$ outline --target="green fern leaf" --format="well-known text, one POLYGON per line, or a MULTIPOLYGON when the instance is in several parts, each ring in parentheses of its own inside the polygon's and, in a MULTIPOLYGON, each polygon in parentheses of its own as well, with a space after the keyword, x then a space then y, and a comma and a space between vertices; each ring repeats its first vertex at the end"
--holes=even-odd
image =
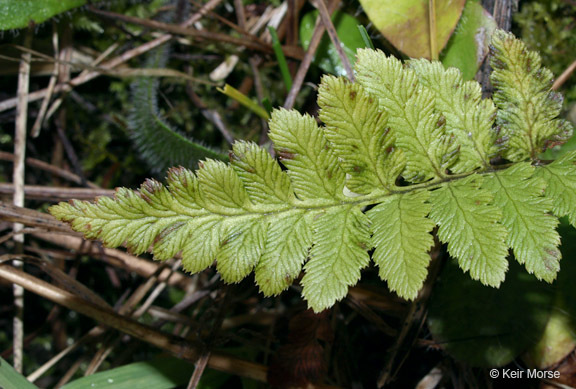
POLYGON ((549 79, 526 71, 526 61, 535 64, 533 54, 514 48, 507 35, 498 34, 495 45, 502 65, 497 71, 498 111, 490 100, 481 100, 479 84, 463 82, 460 73, 429 61, 411 60, 406 68, 401 62, 378 51, 360 50, 358 55, 356 84, 340 78, 324 77, 319 89, 320 119, 325 123, 320 127, 313 117, 282 109, 272 112, 269 132, 281 165, 268 152, 251 142, 236 142, 228 164, 211 159, 202 161, 196 173, 181 167, 169 169, 166 186, 148 179, 137 192, 119 188, 114 199, 101 197, 95 203, 75 201, 50 207, 51 213, 91 239, 100 239, 108 246, 126 246, 136 254, 151 250, 157 260, 165 260, 181 253, 184 270, 199 272, 215 263, 225 282, 238 282, 254 271, 256 283, 265 295, 275 295, 286 289, 305 269, 301 282, 303 296, 314 311, 326 309, 345 296, 349 287, 359 281, 362 269, 369 264, 371 250, 381 278, 401 297, 415 299, 426 277, 434 230, 464 271, 483 284, 498 287, 505 278, 509 248, 519 262, 540 279, 552 281, 559 269, 557 218, 566 215, 576 225, 576 152, 547 165, 535 158, 535 152, 558 137, 562 126, 554 117, 557 111, 548 100, 549 79), (524 77, 520 87, 542 95, 533 101, 516 92, 516 100, 506 103, 514 77, 524 77), (493 124, 496 113, 508 139, 502 143, 493 124), (512 164, 493 166, 490 160, 497 155, 512 160, 512 164), (516 116, 531 106, 524 127, 516 116), (542 128, 544 122, 557 127, 551 132, 542 128))
POLYGON ((265 250, 255 270, 255 281, 265 295, 276 295, 289 287, 300 273, 303 265, 308 256, 308 250, 312 243, 312 230, 310 226, 309 214, 302 210, 295 210, 283 217, 282 222, 271 222, 269 227, 265 250))
POLYGON ((377 97, 379 104, 381 110, 388 112, 389 116, 403 117, 405 106, 409 98, 413 96, 418 89, 417 76, 415 72, 406 70, 401 61, 391 56, 387 56, 379 50, 359 49, 357 52, 357 60, 355 68, 357 82, 369 93, 373 96, 377 97))
POLYGON ((520 163, 510 168, 497 172, 489 179, 484 179, 484 187, 494 194, 494 203, 501 209, 503 214, 502 223, 508 231, 507 244, 513 251, 518 262, 525 265, 528 271, 535 274, 537 278, 552 282, 559 270, 559 261, 561 256, 558 246, 560 242, 560 238, 556 230, 558 219, 547 213, 552 209, 551 198, 541 197, 546 185, 544 181, 533 177, 534 169, 529 163, 520 163))
POLYGON ((303 296, 311 307, 318 311, 331 307, 335 300, 339 300, 346 296, 349 286, 356 284, 360 277, 360 270, 368 265, 370 258, 366 250, 371 249, 369 228, 370 224, 368 217, 353 205, 332 208, 317 214, 313 226, 313 245, 309 255, 309 260, 305 266, 306 273, 301 282, 303 289, 303 296))
POLYGON ((388 282, 388 286, 400 296, 407 299, 415 299, 422 286, 427 274, 427 269, 430 259, 428 252, 433 244, 431 232, 435 224, 426 217, 430 211, 430 204, 426 203, 429 197, 429 191, 420 191, 391 197, 367 212, 372 224, 374 250, 373 259, 380 269, 380 277, 388 282))
POLYGON ((552 209, 554 214, 559 217, 568 216, 569 223, 576 228, 576 173, 575 169, 576 159, 576 150, 565 154, 557 160, 548 165, 542 166, 538 168, 535 175, 544 179, 547 185, 545 196, 552 200, 552 209))
POLYGON ((273 111, 270 123, 270 138, 274 143, 280 159, 287 168, 296 194, 300 199, 316 199, 321 198, 328 199, 341 198, 343 194, 344 180, 345 176, 326 138, 313 117, 308 115, 302 116, 298 112, 281 109, 273 111))
POLYGON ((242 180, 245 188, 250 197, 257 203, 282 204, 294 201, 294 193, 289 178, 281 169, 268 152, 253 143, 240 141, 234 144, 232 153, 230 155, 231 163, 236 172, 242 180))
POLYGON ((493 200, 492 196, 488 191, 481 188, 482 177, 478 175, 472 175, 462 180, 451 183, 431 193, 430 201, 433 205, 429 216, 439 225, 438 236, 441 241, 447 243, 449 253, 458 260, 459 265, 465 272, 469 271, 472 278, 480 281, 486 285, 497 287, 504 280, 508 265, 507 259, 508 249, 505 240, 507 234, 503 225, 498 222, 502 219, 502 212, 492 204, 493 200))
MULTIPOLYGON (((341 168, 351 177, 347 180, 347 188, 354 192, 366 194, 378 187, 387 188, 394 184, 395 177, 390 175, 390 168, 386 163, 389 156, 389 150, 394 145, 394 140, 387 126, 387 117, 385 113, 379 110, 378 103, 373 97, 366 93, 360 85, 350 83, 343 79, 330 76, 324 76, 318 94, 318 103, 321 109, 320 118, 326 125, 324 131, 334 150, 335 154, 342 158, 341 168)), ((396 166, 396 177, 402 171, 403 165, 396 166)))
POLYGON ((566 141, 572 135, 572 127, 567 121, 556 118, 560 112, 563 99, 561 95, 551 90, 553 75, 549 70, 541 66, 541 59, 537 52, 528 51, 524 43, 515 38, 512 34, 500 30, 495 32, 491 46, 492 52, 491 64, 494 70, 491 76, 491 80, 496 90, 493 99, 498 108, 497 121, 502 128, 502 138, 508 142, 508 146, 504 152, 504 156, 512 161, 522 161, 530 158, 534 159, 550 144, 566 141))
POLYGON ((381 109, 389 111, 389 124, 397 145, 406 155, 406 165, 403 175, 406 180, 417 183, 426 181, 432 178, 441 178, 446 177, 446 170, 453 162, 458 147, 445 132, 445 121, 436 108, 436 100, 434 94, 426 88, 418 87, 417 74, 411 69, 405 69, 399 61, 392 57, 386 57, 377 51, 362 50, 358 51, 357 71, 358 82, 370 93, 378 97, 381 109))
POLYGON ((498 148, 495 143, 497 134, 492 128, 496 113, 496 108, 491 100, 482 99, 480 84, 472 81, 464 82, 461 72, 455 68, 445 69, 441 63, 433 62, 423 59, 408 61, 408 66, 417 73, 420 83, 434 93, 436 100, 436 106, 446 120, 446 132, 457 137, 460 148, 460 159, 450 168, 454 172, 458 173, 489 167, 489 160, 497 154, 498 148))

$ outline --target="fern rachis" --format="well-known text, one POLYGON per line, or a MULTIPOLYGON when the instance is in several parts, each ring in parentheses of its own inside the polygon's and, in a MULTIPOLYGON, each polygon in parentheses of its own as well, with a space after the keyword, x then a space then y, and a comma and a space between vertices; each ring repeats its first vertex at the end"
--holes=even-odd
POLYGON ((532 69, 516 65, 537 54, 528 51, 513 36, 499 31, 494 40, 496 94, 494 102, 481 98, 478 83, 464 82, 458 72, 425 60, 411 60, 406 66, 380 52, 367 50, 358 51, 357 84, 336 77, 324 77, 319 90, 321 127, 313 117, 281 109, 272 113, 270 135, 285 170, 264 150, 251 142, 237 142, 233 147, 229 164, 212 160, 203 161, 196 173, 180 167, 169 170, 166 186, 150 179, 137 191, 119 189, 115 199, 102 198, 93 203, 75 201, 50 208, 53 214, 89 238, 101 239, 107 246, 125 245, 136 254, 151 249, 156 259, 165 260, 181 252, 184 269, 197 273, 216 261, 218 271, 226 282, 238 282, 254 270, 256 282, 265 295, 275 295, 288 287, 304 267, 303 294, 310 307, 319 312, 345 296, 349 287, 360 279, 360 270, 370 264, 369 250, 383 280, 402 297, 414 299, 426 278, 434 226, 438 226, 438 236, 463 270, 482 283, 497 287, 505 279, 509 247, 529 272, 550 283, 559 269, 557 217, 568 215, 573 225, 576 218, 576 197, 563 192, 576 183, 575 152, 547 166, 530 159, 546 147, 548 140, 560 141, 568 136, 568 124, 555 118, 559 99, 546 92, 549 80, 532 69), (539 85, 541 108, 553 113, 528 116, 532 121, 522 128, 515 113, 533 108, 533 98, 517 91, 526 88, 533 90, 539 85), (492 166, 489 161, 497 155, 509 159, 510 165, 492 166), (513 125, 502 129, 506 139, 502 139, 494 123, 513 125), (505 72, 514 68, 514 78, 505 72), (521 86, 511 85, 521 79, 521 86))

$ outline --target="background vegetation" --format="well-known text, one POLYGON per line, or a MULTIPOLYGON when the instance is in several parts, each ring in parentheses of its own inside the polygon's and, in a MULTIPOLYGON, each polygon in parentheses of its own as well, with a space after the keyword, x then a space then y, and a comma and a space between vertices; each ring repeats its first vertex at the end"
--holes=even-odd
MULTIPOLYGON (((180 273, 177 259, 163 264, 84 241, 44 212, 54 201, 110 195, 115 186, 137 187, 149 176, 163 181, 166 168, 177 164, 193 168, 203 157, 225 159, 234 139, 252 140, 270 149, 266 119, 271 108, 283 106, 316 115, 316 85, 323 73, 346 74, 346 59, 353 62, 355 49, 372 44, 392 55, 440 58, 446 65, 458 66, 467 77, 484 80, 484 45, 477 32, 507 25, 532 48, 541 52, 544 65, 560 76, 554 86, 565 95, 565 116, 575 118, 576 80, 569 76, 574 61, 576 6, 571 0, 524 1, 508 15, 496 12, 495 18, 487 17, 478 1, 460 1, 454 16, 442 10, 443 1, 436 0, 439 12, 428 14, 428 1, 413 1, 423 13, 413 12, 413 22, 425 25, 434 19, 440 38, 430 40, 429 31, 396 27, 406 21, 388 17, 399 2, 338 2, 210 0, 202 3, 191 0, 42 1, 40 10, 25 2, 0 0, 0 158, 0 243, 0 311, 0 352, 23 376, 2 361, 0 365, 0 387, 24 387, 23 375, 40 387, 84 388, 93 385, 160 388, 177 387, 375 387, 509 387, 510 381, 491 379, 489 368, 538 368, 562 371, 561 383, 574 386, 573 364, 575 301, 574 231, 561 225, 563 261, 559 280, 550 287, 513 267, 501 290, 484 287, 455 271, 441 244, 431 254, 440 264, 414 305, 389 292, 373 267, 365 271, 360 282, 339 305, 316 316, 305 308, 297 283, 278 298, 262 298, 251 279, 236 285, 223 285, 213 269, 192 276, 180 273), (12 327, 18 310, 11 291, 14 283, 25 287, 23 360, 20 364, 12 327), (425 43, 402 47, 407 31, 425 43), (19 153, 26 146, 25 174, 19 173, 19 153), (24 188, 25 202, 13 207, 13 195, 24 188), (13 230, 14 221, 24 226, 24 244, 13 230), (17 95, 27 78, 30 92, 18 102, 17 95), (363 37, 356 25, 366 25, 369 37, 363 37), (13 128, 26 128, 26 137, 18 136, 13 128), (321 16, 334 12, 331 25, 321 16), (14 259, 25 262, 21 271, 14 259), (340 41, 336 47, 327 35, 340 41), (323 40, 316 39, 326 29, 323 40)), ((543 158, 553 159, 574 147, 572 141, 549 150, 543 158)), ((554 385, 549 380, 514 381, 522 387, 554 385)))

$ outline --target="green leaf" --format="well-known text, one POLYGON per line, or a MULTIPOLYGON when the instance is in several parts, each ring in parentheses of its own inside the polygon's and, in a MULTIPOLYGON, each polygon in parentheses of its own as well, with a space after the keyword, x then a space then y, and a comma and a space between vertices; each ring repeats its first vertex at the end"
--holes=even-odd
POLYGON ((551 199, 541 196, 547 184, 542 179, 532 177, 535 169, 528 163, 520 163, 510 168, 497 172, 492 177, 484 179, 484 187, 494 194, 494 204, 500 208, 503 214, 502 223, 508 231, 507 244, 513 251, 515 257, 520 264, 524 264, 529 273, 534 273, 537 278, 552 282, 555 278, 560 268, 559 263, 561 256, 559 249, 560 239, 556 229, 558 222, 557 218, 548 214, 552 207, 551 199))
MULTIPOLYGON (((325 133, 335 152, 342 160, 341 167, 350 177, 347 182, 347 186, 351 191, 364 194, 369 193, 376 187, 388 187, 394 183, 396 177, 391 177, 388 172, 391 166, 386 165, 388 154, 387 149, 392 147, 394 141, 387 127, 387 116, 378 109, 378 103, 373 97, 366 93, 360 85, 350 83, 342 78, 331 77, 325 76, 322 81, 318 95, 318 104, 321 108, 320 119, 326 124, 325 133)), ((402 169, 401 165, 396 173, 399 175, 402 169)))
POLYGON ((524 43, 514 38, 512 34, 499 30, 494 34, 491 63, 494 70, 490 78, 496 90, 493 99, 499 109, 497 118, 497 122, 502 128, 502 137, 509 143, 503 155, 511 161, 521 161, 530 158, 534 159, 549 146, 566 141, 572 134, 572 126, 567 121, 557 118, 562 106, 563 99, 561 95, 551 90, 553 76, 549 69, 541 67, 541 59, 537 52, 528 51, 524 43))
POLYGON ((357 61, 355 69, 357 82, 369 93, 378 99, 380 109, 386 111, 389 116, 395 116, 402 117, 404 114, 404 109, 407 101, 418 90, 417 76, 415 72, 406 69, 400 60, 391 56, 386 56, 383 52, 376 50, 360 49, 357 53, 357 61))
POLYGON ((346 206, 321 212, 315 216, 313 244, 308 261, 305 266, 306 273, 301 282, 304 289, 303 296, 317 312, 331 307, 335 300, 339 300, 346 296, 349 287, 355 284, 360 278, 360 270, 368 265, 370 258, 367 252, 371 247, 370 241, 369 220, 357 207, 346 206))
POLYGON ((4 389, 34 389, 38 387, 30 382, 21 374, 16 371, 7 361, 0 357, 0 386, 4 389))
POLYGON ((288 288, 299 274, 308 255, 308 250, 312 243, 312 230, 306 212, 297 210, 284 217, 281 223, 270 223, 265 251, 257 265, 255 272, 255 281, 265 295, 276 295, 288 288))
POLYGON ((457 147, 447 135, 444 130, 444 121, 441 114, 436 109, 435 95, 429 90, 424 88, 418 88, 417 73, 410 69, 405 69, 400 61, 392 57, 386 57, 381 52, 366 50, 358 51, 357 80, 368 92, 378 97, 381 109, 389 111, 389 124, 396 139, 396 144, 406 156, 406 167, 404 171, 405 178, 412 182, 422 182, 434 177, 441 178, 445 176, 445 170, 453 163, 457 147))
POLYGON ((224 88, 217 88, 218 91, 232 98, 262 118, 268 120, 270 117, 268 113, 264 108, 244 94, 238 90, 228 84, 225 84, 224 88))
POLYGON ((492 129, 496 114, 496 108, 490 99, 482 99, 481 88, 477 82, 464 82, 460 71, 454 68, 446 69, 439 63, 426 60, 412 60, 407 63, 418 75, 420 82, 435 95, 436 108, 441 111, 447 133, 455 136, 459 145, 460 159, 451 167, 452 171, 458 173, 489 166, 489 160, 497 154, 498 150, 496 143, 497 133, 492 129))
MULTIPOLYGON (((431 58, 431 46, 429 0, 406 0, 402 1, 388 0, 359 0, 362 7, 370 19, 387 40, 409 57, 420 58, 420 57, 431 58)), ((444 47, 457 24, 466 0, 436 0, 435 21, 437 47, 439 51, 444 47)))
POLYGON ((548 184, 544 195, 552 200, 552 209, 554 214, 559 217, 568 216, 569 223, 576 228, 576 175, 575 171, 576 155, 576 150, 565 154, 557 160, 548 165, 539 167, 536 172, 536 176, 541 177, 548 184))
POLYGON ((276 150, 281 161, 288 169, 288 173, 292 181, 294 191, 300 199, 328 198, 341 198, 344 184, 344 174, 337 162, 336 156, 332 152, 326 138, 314 119, 310 115, 301 116, 298 112, 281 109, 273 112, 270 124, 270 139, 274 142, 276 150))
POLYGON ((446 176, 446 171, 453 163, 457 147, 445 132, 445 124, 440 113, 435 110, 435 96, 427 90, 423 89, 409 99, 406 103, 403 116, 390 118, 391 126, 396 131, 397 145, 406 155, 406 167, 404 171, 404 177, 409 181, 417 183, 427 181, 432 178, 442 178, 446 176))
POLYGON ((450 255, 458 260, 459 266, 475 280, 479 280, 485 285, 498 287, 504 280, 508 265, 506 258, 508 251, 505 239, 507 235, 505 228, 499 222, 502 218, 502 213, 500 209, 492 205, 493 198, 489 192, 481 188, 482 176, 472 175, 460 181, 452 183, 432 192, 430 199, 432 206, 430 216, 439 227, 438 236, 442 242, 447 243, 450 255))
POLYGON ((269 153, 254 143, 239 141, 234 144, 232 153, 230 154, 231 164, 244 183, 244 187, 251 198, 258 202, 274 204, 280 204, 293 201, 294 195, 289 177, 282 171, 280 167, 273 159, 269 153))
POLYGON ((288 64, 284 55, 280 41, 275 28, 272 26, 268 26, 268 30, 272 39, 272 45, 282 76, 285 86, 286 90, 290 91, 292 84, 292 80, 289 69, 288 64))
MULTIPOLYGON (((358 30, 357 26, 359 22, 356 18, 340 11, 337 11, 332 14, 332 21, 344 52, 352 64, 355 62, 356 49, 366 47, 361 34, 358 30)), ((346 72, 341 62, 340 56, 330 40, 328 36, 324 36, 321 40, 319 45, 315 53, 314 62, 317 65, 325 72, 338 75, 346 75, 346 72)), ((299 32, 302 45, 307 50, 315 28, 315 22, 318 15, 318 11, 312 11, 305 14, 300 22, 300 28, 299 32)))
POLYGON ((260 222, 257 217, 242 224, 231 225, 227 225, 224 233, 227 239, 222 242, 216 257, 218 272, 222 275, 222 279, 228 283, 239 282, 252 272, 252 270, 259 260, 263 251, 265 242, 267 225, 260 222))
POLYGON ((6 30, 23 28, 39 24, 44 22, 50 18, 61 13, 86 4, 86 0, 0 0, 0 30, 6 30))
MULTIPOLYGON (((128 389, 142 387, 153 389, 169 389, 185 385, 189 380, 193 370, 193 365, 188 362, 181 359, 170 357, 164 358, 157 358, 151 361, 133 363, 105 371, 99 372, 86 377, 79 378, 63 386, 62 389, 106 388, 121 389, 128 389)), ((218 388, 231 377, 228 374, 207 369, 204 373, 198 385, 198 388, 218 388)))
POLYGON ((391 197, 367 212, 372 224, 374 250, 373 259, 380 269, 379 275, 382 279, 387 281, 389 288, 400 296, 407 299, 415 299, 427 275, 427 269, 430 259, 428 252, 434 243, 431 232, 435 225, 431 220, 426 218, 431 208, 427 201, 430 193, 426 191, 421 191, 391 197))
POLYGON ((447 68, 453 67, 458 69, 462 72, 464 80, 472 80, 476 74, 480 66, 488 53, 490 40, 491 36, 497 27, 495 20, 484 8, 478 0, 467 0, 459 22, 447 45, 442 53, 441 60, 443 65, 447 68))
POLYGON ((315 312, 328 308, 345 296, 349 287, 359 281, 362 269, 369 263, 371 249, 381 277, 402 297, 414 300, 425 279, 433 230, 465 272, 486 285, 500 287, 508 268, 507 256, 510 248, 526 269, 547 282, 554 279, 558 270, 556 219, 547 213, 551 210, 559 216, 568 215, 574 220, 576 212, 576 152, 569 153, 547 166, 543 161, 500 163, 492 166, 492 158, 506 155, 512 143, 502 143, 492 128, 496 109, 490 100, 482 100, 478 84, 463 81, 460 72, 423 60, 411 60, 407 65, 378 51, 361 50, 356 68, 358 83, 350 83, 342 78, 324 77, 319 89, 320 126, 314 117, 282 109, 273 111, 269 129, 279 163, 267 151, 250 142, 237 142, 233 147, 229 163, 208 159, 200 163, 196 173, 181 167, 169 169, 166 186, 149 179, 136 191, 118 189, 115 198, 99 198, 95 203, 75 201, 50 207, 52 214, 89 238, 102 240, 106 246, 126 246, 135 253, 150 251, 161 261, 181 253, 183 268, 196 273, 215 263, 225 282, 238 282, 254 271, 256 281, 264 295, 276 295, 286 288, 302 273, 302 295, 315 312))

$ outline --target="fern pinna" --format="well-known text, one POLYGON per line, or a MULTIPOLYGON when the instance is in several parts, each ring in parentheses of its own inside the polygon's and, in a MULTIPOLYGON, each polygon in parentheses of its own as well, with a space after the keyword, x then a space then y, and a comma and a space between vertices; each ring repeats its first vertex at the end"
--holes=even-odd
POLYGON ((148 179, 138 191, 118 188, 115 198, 99 197, 96 202, 72 201, 51 207, 51 213, 88 237, 112 247, 123 245, 136 254, 151 250, 157 260, 165 260, 181 253, 183 268, 197 273, 214 263, 225 282, 238 282, 254 271, 257 285, 265 295, 276 295, 288 287, 304 268, 302 295, 316 312, 329 307, 347 294, 348 287, 355 284, 372 256, 381 277, 401 297, 414 300, 426 277, 435 226, 439 240, 447 245, 448 252, 473 279, 497 288, 505 279, 509 249, 528 272, 545 281, 553 282, 560 267, 558 217, 566 216, 576 225, 576 153, 572 152, 551 163, 537 159, 541 151, 570 137, 571 127, 557 117, 563 99, 550 90, 552 74, 541 66, 539 56, 510 34, 498 30, 492 42, 493 83, 496 90, 493 100, 482 99, 479 83, 463 80, 459 71, 428 60, 410 60, 404 63, 379 51, 365 50, 358 51, 355 83, 325 75, 319 88, 320 119, 325 125, 319 126, 313 117, 282 109, 272 112, 270 136, 283 167, 265 150, 250 142, 236 142, 227 163, 208 159, 201 163, 196 173, 181 167, 169 169, 166 185, 148 179))

